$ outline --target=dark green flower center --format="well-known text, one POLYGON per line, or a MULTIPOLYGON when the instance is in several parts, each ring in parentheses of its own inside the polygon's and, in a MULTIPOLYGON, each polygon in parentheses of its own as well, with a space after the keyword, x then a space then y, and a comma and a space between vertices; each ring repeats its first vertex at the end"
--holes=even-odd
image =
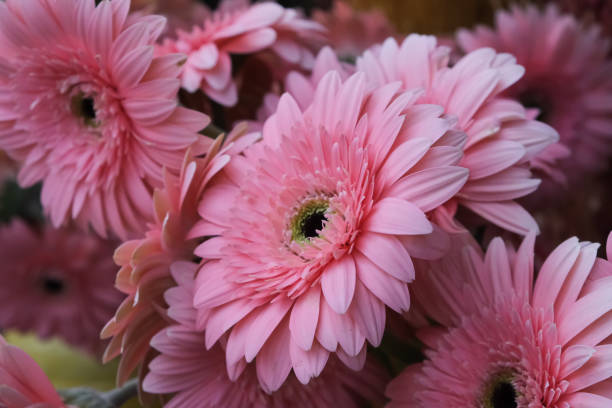
POLYGON ((518 406, 517 399, 518 395, 512 380, 514 376, 505 373, 495 377, 491 383, 487 388, 484 395, 484 406, 487 408, 517 408, 518 406))
POLYGON ((95 107, 95 102, 93 98, 88 96, 81 95, 77 95, 72 98, 71 104, 71 108, 74 115, 83 119, 84 123, 88 126, 97 126, 97 117, 95 107))
POLYGON ((327 200, 315 199, 305 203, 293 218, 291 222, 292 241, 303 242, 311 238, 318 237, 320 232, 324 227, 324 224, 327 220, 327 213, 329 206, 327 200))

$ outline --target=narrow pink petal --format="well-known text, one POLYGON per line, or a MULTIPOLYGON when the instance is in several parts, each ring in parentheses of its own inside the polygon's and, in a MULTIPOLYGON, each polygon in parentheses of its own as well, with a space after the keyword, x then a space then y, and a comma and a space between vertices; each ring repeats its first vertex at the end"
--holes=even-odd
POLYGON ((336 313, 342 314, 346 312, 352 301, 355 289, 356 273, 355 263, 352 256, 346 255, 339 260, 336 260, 329 264, 323 274, 321 280, 321 288, 327 302, 336 313))
POLYGON ((290 321, 289 325, 292 337, 292 342, 304 350, 310 350, 312 346, 319 318, 320 295, 321 291, 318 286, 314 286, 304 294, 297 298, 291 312, 290 321))
POLYGON ((391 196, 395 196, 410 202, 417 206, 424 212, 428 212, 443 204, 450 199, 461 189, 468 179, 469 171, 462 167, 448 166, 425 169, 408 175, 399 180, 389 190, 387 194, 391 196))
MULTIPOLYGON (((287 298, 283 298, 275 302, 261 307, 261 309, 256 311, 257 317, 249 329, 247 336, 250 339, 245 346, 245 359, 250 363, 257 355, 269 338, 274 341, 274 336, 270 337, 272 333, 277 326, 286 315, 293 302, 293 301, 287 298)), ((289 329, 287 326, 287 336, 289 336, 289 329)), ((287 341, 287 356, 288 354, 288 340, 287 341)))
POLYGON ((388 236, 376 233, 364 232, 360 236, 357 242, 356 247, 359 251, 386 273, 404 282, 411 282, 414 278, 415 273, 413 264, 410 255, 405 248, 397 238, 393 236, 388 236))
POLYGON ((374 232, 385 234, 404 235, 414 235, 427 234, 433 232, 433 227, 421 209, 409 202, 403 199, 392 197, 387 197, 377 202, 374 206, 368 218, 363 226, 364 230, 374 232))
POLYGON ((410 308, 410 295, 406 284, 386 273, 369 260, 364 255, 356 254, 355 258, 359 280, 376 296, 385 304, 395 311, 399 313, 406 311, 410 308))

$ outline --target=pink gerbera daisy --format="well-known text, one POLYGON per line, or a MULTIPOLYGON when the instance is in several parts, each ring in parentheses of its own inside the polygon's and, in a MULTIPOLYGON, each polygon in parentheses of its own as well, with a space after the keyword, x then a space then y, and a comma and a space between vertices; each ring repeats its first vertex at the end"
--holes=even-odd
POLYGON ((56 227, 71 217, 83 224, 90 223, 101 236, 109 229, 123 238, 143 230, 145 221, 152 217, 150 204, 153 187, 162 185, 162 167, 177 172, 187 148, 199 140, 197 132, 207 125, 209 119, 205 115, 177 106, 178 76, 183 57, 174 54, 154 59, 152 46, 164 26, 164 18, 156 16, 127 21, 130 0, 103 0, 97 7, 93 1, 67 0, 9 0, 0 4, 0 147, 23 163, 18 177, 21 185, 28 186, 43 180, 42 204, 56 227))
POLYGON ((163 299, 163 293, 175 284, 170 275, 170 265, 177 260, 191 261, 193 257, 193 252, 199 241, 189 234, 190 230, 199 218, 197 210, 198 204, 205 194, 208 185, 229 161, 231 156, 235 155, 254 140, 255 134, 245 136, 245 126, 238 126, 227 137, 222 147, 223 136, 217 138, 204 158, 193 158, 188 152, 179 179, 166 172, 164 188, 154 191, 153 206, 156 221, 149 225, 149 229, 143 238, 125 242, 115 251, 115 261, 121 268, 117 275, 116 282, 117 288, 127 296, 118 308, 114 317, 107 323, 102 332, 102 338, 112 337, 104 356, 104 360, 108 361, 122 354, 117 377, 119 383, 125 382, 136 367, 149 357, 149 342, 154 335, 168 324, 165 314, 166 305, 163 299))
POLYGON ((330 11, 314 10, 313 15, 313 19, 323 25, 328 31, 329 44, 338 54, 341 58, 350 60, 355 58, 367 49, 377 43, 383 42, 386 38, 395 36, 396 34, 392 24, 383 12, 377 9, 365 11, 360 11, 353 9, 351 5, 345 1, 341 0, 337 0, 333 2, 333 9, 330 11))
POLYGON ((203 236, 215 235, 194 251, 204 262, 196 281, 195 306, 202 311, 207 347, 211 348, 226 333, 228 366, 232 366, 256 360, 257 374, 264 390, 270 392, 277 390, 293 369, 304 384, 320 373, 330 353, 335 352, 338 358, 354 370, 362 367, 366 354, 366 339, 373 345, 380 344, 385 322, 385 305, 400 313, 410 307, 407 283, 414 278, 412 256, 437 256, 444 239, 442 232, 429 221, 426 214, 453 197, 467 179, 467 169, 457 167, 465 134, 449 131, 453 122, 442 117, 439 106, 413 106, 420 92, 398 92, 399 84, 393 84, 368 92, 364 74, 356 74, 343 82, 336 71, 325 75, 316 88, 312 104, 302 110, 290 94, 282 95, 277 112, 264 125, 263 140, 246 151, 246 158, 232 161, 225 170, 226 177, 213 187, 201 203, 199 210, 203 219, 196 230, 203 236))
POLYGON ((436 38, 431 36, 410 35, 400 45, 393 39, 386 40, 381 46, 366 52, 357 60, 357 69, 365 72, 371 81, 380 85, 400 80, 405 89, 421 87, 426 90, 418 102, 442 105, 446 114, 458 117, 457 128, 466 132, 468 136, 461 165, 471 170, 469 180, 449 207, 459 204, 468 208, 488 220, 510 231, 523 234, 538 226, 530 214, 514 201, 536 190, 541 181, 532 177, 530 162, 559 138, 554 129, 547 125, 529 118, 523 106, 519 103, 500 96, 502 92, 516 82, 525 72, 510 54, 497 54, 493 49, 482 49, 468 54, 449 67, 449 48, 436 46, 436 38))
POLYGON ((176 39, 166 39, 158 49, 158 54, 177 52, 188 54, 188 58, 181 75, 181 86, 187 91, 193 93, 200 89, 210 98, 225 106, 234 106, 238 101, 236 85, 232 78, 231 54, 248 54, 270 48, 292 63, 301 63, 307 66, 314 59, 312 53, 302 44, 311 40, 309 36, 320 37, 322 29, 318 24, 300 18, 293 9, 285 9, 276 3, 268 2, 251 5, 245 0, 224 0, 219 7, 206 18, 201 26, 196 26, 189 32, 178 30, 176 39))
POLYGON ((46 375, 34 360, 26 353, 15 346, 9 345, 4 338, 0 335, 0 406, 7 408, 39 407, 44 408, 68 408, 63 402, 46 375))
POLYGON ((112 245, 94 236, 73 230, 57 229, 45 225, 41 231, 36 231, 19 221, 13 221, 10 225, 0 228, 0 257, 3 263, 0 279, 0 328, 34 332, 41 337, 59 336, 72 344, 94 352, 101 351, 102 345, 99 336, 99 331, 121 301, 121 295, 113 286, 115 268, 112 261, 112 245))
MULTIPOLYGON (((197 264, 176 262, 173 266, 173 275, 179 286, 167 290, 165 297, 169 305, 168 315, 177 322, 156 335, 151 343, 161 354, 152 360, 149 373, 143 382, 144 391, 157 394, 174 394, 173 398, 166 404, 165 408, 212 408, 216 407, 255 408, 261 407, 284 408, 289 406, 299 408, 352 407, 357 408, 365 401, 380 403, 384 401, 383 392, 387 374, 372 360, 367 361, 364 369, 360 373, 350 370, 335 360, 330 361, 318 378, 305 385, 292 375, 280 389, 271 394, 265 393, 259 385, 255 365, 251 364, 238 367, 242 374, 238 380, 232 381, 227 374, 224 349, 218 344, 208 351, 204 346, 204 334, 196 329, 198 317, 193 305, 194 280, 197 264)), ((324 364, 325 360, 320 360, 318 364, 324 364)), ((304 371, 296 371, 299 376, 304 371)))
POLYGON ((415 287, 426 302, 420 302, 428 315, 447 328, 431 327, 420 330, 417 334, 426 345, 426 360, 421 364, 410 366, 388 386, 387 394, 392 400, 388 407, 435 408, 440 407, 527 408, 612 407, 612 371, 609 364, 612 359, 612 302, 609 294, 612 289, 612 264, 596 257, 599 245, 571 238, 555 249, 541 267, 534 284, 533 256, 534 234, 527 236, 517 252, 505 246, 500 238, 494 238, 484 256, 473 243, 460 247, 455 253, 423 272, 419 271, 415 287))
MULTIPOLYGON (((495 48, 498 52, 508 52, 516 56, 517 61, 527 69, 525 76, 505 92, 506 96, 516 98, 529 108, 535 108, 538 119, 550 124, 559 132, 561 142, 571 152, 571 156, 561 162, 564 175, 579 182, 586 173, 606 168, 612 154, 612 88, 612 60, 606 58, 609 48, 609 40, 602 37, 598 26, 583 26, 572 16, 562 14, 552 5, 540 12, 534 5, 524 8, 515 7, 510 12, 502 11, 497 13, 495 31, 485 27, 478 27, 473 31, 461 30, 457 36, 460 46, 468 52, 486 46, 495 48)), ((550 146, 536 164, 545 172, 550 172, 550 161, 559 158, 563 159, 568 154, 559 146, 550 146)))

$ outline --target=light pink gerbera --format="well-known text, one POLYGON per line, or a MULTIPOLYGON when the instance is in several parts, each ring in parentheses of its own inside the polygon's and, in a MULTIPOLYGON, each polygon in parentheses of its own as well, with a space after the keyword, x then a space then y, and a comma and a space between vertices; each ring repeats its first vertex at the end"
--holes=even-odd
POLYGON ((7 408, 23 408, 27 407, 48 408, 68 408, 64 403, 46 375, 38 365, 27 353, 15 346, 8 344, 0 334, 0 406, 7 408))
POLYGON ((196 0, 132 0, 131 5, 131 10, 134 14, 141 13, 156 13, 164 16, 168 20, 164 35, 174 36, 177 29, 189 30, 195 25, 199 24, 210 14, 205 5, 196 0))
POLYGON ((187 53, 188 58, 181 75, 181 87, 192 93, 200 89, 210 98, 225 106, 234 106, 238 101, 236 85, 232 77, 231 54, 248 54, 270 48, 291 63, 300 63, 307 66, 314 59, 312 53, 301 44, 310 40, 309 36, 319 37, 322 29, 318 24, 300 18, 294 10, 286 9, 275 3, 267 2, 250 5, 247 0, 224 0, 217 10, 209 14, 201 26, 196 26, 189 32, 179 30, 176 39, 166 39, 156 52, 161 55, 174 52, 187 53))
POLYGON ((18 180, 26 187, 43 180, 42 204, 56 227, 71 217, 84 225, 90 223, 101 236, 109 229, 122 238, 142 231, 146 221, 152 217, 150 202, 153 188, 162 183, 162 167, 177 172, 186 150, 200 139, 196 133, 208 124, 206 115, 177 106, 178 76, 183 57, 175 54, 154 59, 152 45, 165 25, 163 17, 151 16, 126 22, 130 0, 103 0, 97 7, 93 1, 67 0, 10 0, 0 3, 0 147, 22 162, 18 180))
MULTIPOLYGON (((158 394, 174 394, 173 398, 166 404, 165 408, 212 408, 216 407, 239 408, 278 408, 293 407, 300 408, 351 407, 358 408, 365 400, 381 404, 384 400, 383 393, 388 374, 370 358, 361 373, 350 370, 336 360, 331 360, 318 378, 305 385, 292 375, 280 389, 270 394, 263 391, 259 384, 255 364, 241 365, 235 369, 242 371, 241 377, 233 382, 227 374, 224 349, 218 344, 207 351, 204 342, 204 334, 197 329, 198 314, 193 307, 194 281, 197 264, 178 262, 172 265, 173 276, 179 285, 166 291, 165 297, 169 306, 168 315, 177 322, 156 335, 151 343, 161 354, 153 359, 150 365, 150 370, 142 385, 146 392, 158 394)), ((297 376, 303 372, 297 371, 297 376)))
POLYGON ((329 11, 315 10, 312 18, 323 25, 328 30, 328 43, 338 54, 343 59, 354 59, 368 48, 377 43, 382 43, 387 37, 393 37, 397 35, 392 24, 383 12, 376 9, 365 11, 357 11, 347 1, 338 0, 333 2, 333 9, 329 11))
POLYGON ((540 181, 532 176, 530 162, 559 138, 555 130, 546 124, 530 119, 523 106, 519 103, 500 96, 502 92, 516 82, 525 72, 510 54, 497 54, 494 50, 486 48, 467 54, 450 68, 448 62, 449 48, 437 46, 435 37, 430 36, 410 35, 400 45, 393 39, 386 40, 381 46, 366 52, 357 60, 357 69, 366 73, 370 81, 380 85, 400 80, 405 89, 421 87, 426 90, 418 102, 442 105, 445 114, 458 117, 457 128, 466 132, 468 136, 461 165, 471 170, 469 179, 454 201, 447 206, 452 209, 457 203, 468 208, 488 220, 509 231, 524 234, 538 225, 528 212, 513 200, 527 195, 537 189, 540 181))
POLYGON ((104 362, 121 355, 117 378, 118 383, 122 384, 141 363, 150 357, 150 339, 163 328, 168 325, 168 320, 165 316, 166 305, 163 297, 164 292, 175 284, 170 274, 170 265, 177 260, 192 261, 193 252, 199 241, 188 233, 199 218, 197 210, 199 202, 206 193, 208 185, 229 161, 232 156, 238 153, 253 141, 257 134, 245 135, 245 126, 237 126, 227 137, 222 147, 223 136, 218 137, 204 158, 194 158, 188 153, 178 178, 166 173, 164 189, 155 190, 152 206, 155 214, 155 222, 149 225, 149 229, 143 238, 124 242, 115 252, 115 261, 121 268, 117 274, 116 281, 117 288, 127 296, 102 331, 102 338, 112 337, 104 356, 104 362))
POLYGON ((612 406, 612 345, 609 340, 612 333, 612 263, 596 258, 599 245, 572 238, 559 245, 549 256, 541 267, 534 284, 533 256, 534 233, 526 237, 518 251, 506 247, 500 238, 494 239, 484 255, 470 243, 427 270, 418 272, 415 286, 420 296, 428 301, 421 303, 428 315, 446 327, 428 327, 417 333, 426 346, 426 360, 421 364, 410 366, 388 386, 387 394, 392 400, 388 408, 410 407, 419 408, 455 407, 514 408, 602 408, 612 406), (598 277, 590 277, 596 270, 598 277))
POLYGON ((368 92, 364 74, 356 74, 343 82, 336 71, 325 75, 316 88, 312 104, 303 111, 290 94, 283 94, 276 113, 264 125, 263 141, 245 152, 247 158, 232 161, 226 169, 226 178, 213 187, 201 203, 199 210, 203 220, 194 231, 203 236, 215 235, 196 249, 195 254, 203 258, 203 265, 197 277, 195 306, 202 311, 207 347, 211 348, 225 333, 227 362, 232 379, 235 365, 256 360, 258 379, 266 392, 278 390, 293 368, 302 383, 320 374, 331 352, 349 367, 360 370, 366 358, 366 339, 375 346, 380 343, 385 323, 385 305, 400 313, 411 306, 407 285, 414 277, 412 257, 439 257, 444 235, 425 215, 454 196, 467 179, 467 169, 457 167, 465 134, 449 131, 453 122, 440 117, 442 109, 437 106, 413 106, 420 92, 398 92, 399 84, 393 84, 368 92), (442 152, 433 144, 446 144, 442 152))
POLYGON ((526 68, 525 76, 505 92, 505 96, 518 99, 527 107, 536 109, 537 118, 553 126, 560 133, 560 141, 571 151, 571 157, 565 159, 559 146, 552 146, 541 155, 537 164, 545 173, 550 171, 550 161, 560 157, 563 174, 572 181, 580 182, 585 174, 607 168, 612 152, 612 60, 606 58, 609 48, 609 40, 602 37, 598 26, 582 26, 573 16, 561 14, 555 6, 551 5, 541 12, 534 6, 523 8, 515 7, 510 12, 502 11, 497 13, 495 30, 480 26, 473 31, 461 30, 457 36, 458 42, 464 50, 471 51, 481 47, 493 47, 499 52, 508 52, 516 56, 517 62, 526 68))
POLYGON ((0 275, 0 326, 4 329, 15 329, 26 332, 32 331, 42 338, 58 336, 70 343, 92 352, 100 352, 103 346, 99 338, 99 332, 121 300, 121 295, 113 286, 115 268, 112 261, 112 245, 94 236, 85 234, 79 231, 63 229, 58 230, 46 225, 37 232, 20 221, 13 221, 10 225, 0 228, 0 257, 2 264, 0 275))

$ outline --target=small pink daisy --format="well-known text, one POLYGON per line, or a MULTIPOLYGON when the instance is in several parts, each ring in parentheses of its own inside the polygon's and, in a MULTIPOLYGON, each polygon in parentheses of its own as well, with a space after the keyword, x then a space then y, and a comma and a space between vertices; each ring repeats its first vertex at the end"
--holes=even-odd
POLYGON ((609 40, 601 36, 599 26, 583 26, 571 15, 562 15, 553 4, 541 12, 534 6, 497 12, 495 30, 479 26, 473 31, 461 30, 457 36, 459 45, 468 52, 481 47, 493 47, 499 52, 510 52, 526 70, 525 76, 505 92, 505 96, 519 99, 527 108, 534 108, 536 117, 552 126, 560 133, 560 140, 565 149, 560 145, 552 146, 541 155, 536 163, 545 174, 552 171, 550 163, 556 159, 561 159, 562 176, 551 174, 559 181, 563 181, 564 176, 575 182, 580 182, 585 174, 607 168, 612 152, 612 105, 608 102, 612 97, 612 60, 605 58, 610 48, 609 40), (567 158, 567 148, 572 156, 567 158))
POLYGON ((0 257, 3 263, 0 279, 0 326, 4 329, 15 329, 25 332, 34 331, 39 337, 46 338, 58 335, 69 343, 95 353, 100 352, 103 345, 99 338, 99 332, 123 297, 113 286, 115 268, 112 261, 112 245, 94 236, 73 230, 57 229, 45 225, 41 231, 35 231, 20 221, 13 221, 10 225, 0 228, 0 257))
POLYGON ((176 96, 179 86, 178 75, 183 57, 176 55, 153 58, 153 44, 166 23, 163 17, 151 16, 126 22, 130 0, 103 0, 97 7, 93 1, 67 0, 9 0, 0 4, 0 124, 0 147, 22 163, 18 180, 25 187, 43 180, 42 203, 55 227, 73 217, 82 225, 90 224, 103 237, 109 229, 122 238, 141 232, 146 221, 152 217, 150 202, 153 188, 162 184, 162 168, 177 172, 186 150, 200 139, 197 133, 208 124, 206 115, 177 106, 176 96))
POLYGON ((302 45, 311 41, 310 36, 317 38, 321 36, 322 27, 305 19, 300 18, 294 10, 286 9, 275 3, 267 2, 250 5, 247 0, 224 0, 216 11, 211 12, 200 26, 196 26, 189 32, 178 30, 176 39, 166 39, 156 52, 161 55, 176 52, 187 53, 188 58, 181 74, 181 87, 192 93, 200 89, 210 98, 224 106, 234 106, 238 101, 237 88, 232 76, 231 54, 248 54, 270 48, 291 63, 298 63, 307 66, 314 58, 312 52, 302 45))
POLYGON ((202 236, 216 235, 197 247, 195 254, 204 259, 196 282, 195 307, 202 311, 207 347, 211 348, 225 334, 228 367, 256 360, 258 379, 266 392, 278 390, 293 368, 302 383, 318 375, 331 352, 352 369, 361 369, 366 357, 366 339, 375 346, 380 344, 385 322, 385 305, 400 313, 411 307, 407 285, 414 277, 412 257, 440 257, 439 246, 445 237, 442 231, 428 220, 427 214, 454 196, 467 180, 467 170, 457 166, 465 138, 463 133, 451 131, 452 122, 440 116, 442 109, 437 106, 414 106, 420 92, 398 92, 400 84, 391 84, 369 92, 362 72, 342 81, 339 73, 333 71, 326 74, 316 87, 312 104, 303 110, 289 93, 282 96, 277 111, 264 125, 262 142, 245 151, 246 157, 231 162, 224 171, 226 178, 211 189, 200 205, 202 236))
POLYGON ((559 245, 544 262, 534 283, 534 233, 526 237, 518 251, 506 247, 500 237, 493 240, 484 255, 473 242, 460 247, 450 256, 418 274, 415 286, 426 314, 444 326, 424 328, 417 333, 426 346, 426 360, 421 364, 410 366, 387 386, 387 395, 392 399, 389 408, 481 407, 486 408, 591 408, 612 406, 612 346, 610 340, 612 333, 612 264, 596 257, 599 245, 572 238, 559 245))
POLYGON ((68 408, 64 403, 46 375, 38 365, 27 353, 15 346, 8 344, 0 334, 0 406, 7 408, 23 408, 27 407, 46 408, 68 408))
POLYGON ((149 225, 149 229, 143 238, 124 242, 115 252, 115 261, 121 268, 117 274, 116 287, 127 296, 102 331, 102 338, 112 337, 104 355, 104 362, 121 355, 117 378, 119 383, 125 382, 131 374, 150 354, 149 342, 152 337, 169 323, 165 316, 166 304, 162 297, 165 290, 175 285, 170 274, 170 265, 177 260, 190 261, 193 257, 193 252, 199 241, 189 233, 199 218, 197 210, 199 201, 205 196, 208 185, 232 158, 254 140, 256 134, 245 135, 245 126, 238 126, 226 138, 224 146, 221 145, 224 137, 218 137, 204 158, 194 158, 188 153, 182 167, 179 179, 166 172, 164 188, 156 190, 153 196, 153 207, 156 221, 149 225))
MULTIPOLYGON (((359 407, 366 401, 382 404, 384 387, 388 376, 373 360, 369 359, 361 372, 352 371, 334 359, 329 362, 319 377, 305 386, 293 375, 278 390, 270 394, 263 391, 259 384, 255 364, 241 365, 238 369, 243 372, 236 381, 232 381, 226 371, 225 352, 219 343, 209 350, 205 349, 203 333, 196 328, 198 316, 192 305, 194 292, 194 275, 197 269, 197 264, 176 262, 173 266, 173 275, 179 286, 167 290, 165 297, 169 306, 168 315, 178 322, 163 330, 154 337, 151 343, 160 353, 149 365, 150 371, 144 381, 143 388, 146 392, 157 394, 175 394, 165 407, 169 408, 209 408, 220 407, 261 408, 266 407, 277 408, 294 407, 298 408, 359 407)), ((325 360, 319 360, 318 364, 324 364, 325 360)))
POLYGON ((342 0, 334 1, 332 11, 314 10, 313 19, 323 25, 328 30, 328 43, 338 54, 343 59, 353 59, 370 47, 377 43, 381 43, 387 38, 396 36, 393 26, 384 13, 379 10, 360 11, 353 9, 350 4, 342 0))
POLYGON ((468 135, 460 165, 471 170, 469 179, 454 201, 447 206, 453 208, 460 204, 501 227, 510 231, 523 234, 537 227, 535 219, 514 200, 536 191, 540 183, 531 173, 530 162, 559 138, 556 131, 546 124, 530 119, 525 109, 520 103, 504 98, 500 94, 522 77, 524 70, 510 54, 499 54, 488 48, 471 52, 449 67, 449 48, 436 46, 436 37, 430 36, 410 35, 400 44, 390 38, 380 46, 364 53, 357 61, 357 69, 366 73, 370 81, 380 85, 400 81, 405 89, 422 88, 426 89, 418 103, 431 103, 443 106, 445 114, 457 117, 456 127, 468 135))

